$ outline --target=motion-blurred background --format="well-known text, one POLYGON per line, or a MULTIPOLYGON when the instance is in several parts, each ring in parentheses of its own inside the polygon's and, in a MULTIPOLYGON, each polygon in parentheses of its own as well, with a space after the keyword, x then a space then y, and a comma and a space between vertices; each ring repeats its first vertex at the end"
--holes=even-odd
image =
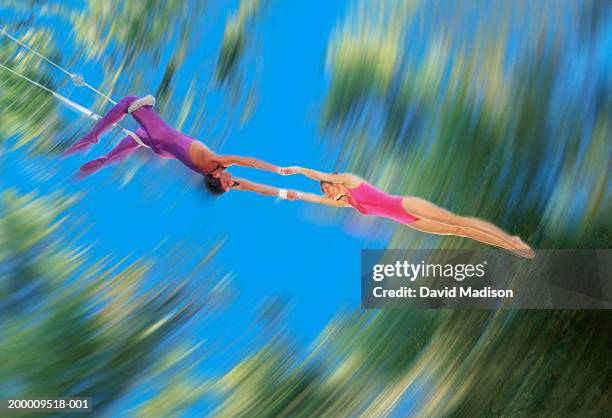
MULTIPOLYGON (((426 236, 386 221, 367 221, 340 211, 234 192, 217 199, 207 196, 200 182, 177 163, 143 153, 78 182, 72 176, 86 157, 60 158, 61 151, 91 127, 91 121, 63 107, 49 94, 0 68, 0 398, 92 396, 95 415, 106 416, 416 416, 607 416, 612 412, 611 365, 612 315, 607 311, 359 311, 359 249, 364 248, 472 248, 477 245, 461 239, 426 236)), ((612 7, 608 0, 479 1, 355 0, 338 1, 254 0, 228 1, 131 0, 107 1, 0 0, 0 27, 117 99, 129 94, 155 94, 159 113, 170 123, 220 152, 254 156, 274 163, 355 172, 392 193, 419 195, 461 214, 486 218, 522 237, 535 248, 607 248, 611 247, 612 77, 612 7)), ((82 88, 75 87, 64 74, 5 37, 0 37, 0 62, 100 113, 110 105, 82 88)), ((238 169, 238 175, 315 192, 317 184, 238 169)), ((109 133, 87 156, 103 155, 120 136, 109 133)))

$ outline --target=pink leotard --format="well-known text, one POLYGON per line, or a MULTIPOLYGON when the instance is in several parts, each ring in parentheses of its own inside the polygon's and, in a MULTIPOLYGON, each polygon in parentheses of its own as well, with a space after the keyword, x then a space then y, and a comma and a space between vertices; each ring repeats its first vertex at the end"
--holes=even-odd
POLYGON ((366 182, 364 182, 356 188, 348 188, 349 194, 347 198, 348 203, 363 215, 385 217, 404 224, 408 224, 419 220, 419 218, 409 213, 402 205, 403 197, 388 194, 366 182))

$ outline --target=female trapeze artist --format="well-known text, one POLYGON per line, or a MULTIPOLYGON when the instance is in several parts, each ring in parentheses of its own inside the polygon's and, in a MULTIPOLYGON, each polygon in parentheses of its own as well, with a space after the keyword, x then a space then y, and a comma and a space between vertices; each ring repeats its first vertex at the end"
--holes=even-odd
POLYGON ((411 196, 397 196, 388 194, 355 175, 349 173, 329 174, 301 167, 288 167, 280 169, 282 175, 301 174, 320 182, 322 195, 292 191, 281 190, 278 195, 293 200, 299 200, 339 207, 352 207, 363 215, 384 217, 406 225, 416 230, 432 234, 443 235, 453 235, 472 239, 482 243, 502 248, 524 258, 534 258, 535 252, 517 236, 512 236, 491 223, 477 218, 460 216, 444 209, 424 199, 411 196))

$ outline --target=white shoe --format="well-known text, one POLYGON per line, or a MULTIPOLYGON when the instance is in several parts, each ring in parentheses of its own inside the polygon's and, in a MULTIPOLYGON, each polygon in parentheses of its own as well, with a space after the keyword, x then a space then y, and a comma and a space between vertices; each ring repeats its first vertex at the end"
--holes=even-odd
POLYGON ((145 97, 138 99, 131 104, 128 109, 128 113, 131 113, 144 106, 154 106, 156 101, 154 97, 151 95, 146 95, 145 97))

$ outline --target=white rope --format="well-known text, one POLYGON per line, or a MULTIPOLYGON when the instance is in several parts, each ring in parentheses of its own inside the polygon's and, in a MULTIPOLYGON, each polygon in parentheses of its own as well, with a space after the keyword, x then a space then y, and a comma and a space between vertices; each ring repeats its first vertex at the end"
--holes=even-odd
POLYGON ((106 95, 87 83, 81 75, 72 73, 60 65, 56 63, 52 60, 40 53, 7 32, 2 28, 0 28, 0 32, 7 37, 13 41, 17 43, 28 51, 34 54, 45 61, 65 74, 70 77, 74 84, 78 87, 84 86, 113 104, 118 104, 113 99, 106 95))
MULTIPOLYGON (((49 93, 58 100, 67 106, 80 113, 95 120, 98 120, 102 118, 100 115, 89 109, 75 102, 34 80, 0 63, 0 68, 4 69, 10 72, 14 75, 40 88, 49 93)), ((112 125, 131 137, 141 146, 148 148, 151 148, 143 143, 137 134, 117 124, 112 125)))
MULTIPOLYGON (((1 33, 27 50, 40 58, 70 77, 73 83, 78 87, 84 86, 113 104, 118 104, 114 100, 87 83, 81 75, 72 73, 52 60, 40 53, 10 34, 2 28, 0 28, 1 33)), ((79 112, 95 120, 101 119, 100 115, 74 102, 62 95, 18 72, 0 63, 0 67, 44 90, 51 94, 66 105, 79 112)), ((117 124, 113 125, 131 137, 141 146, 149 148, 135 133, 117 124)))

